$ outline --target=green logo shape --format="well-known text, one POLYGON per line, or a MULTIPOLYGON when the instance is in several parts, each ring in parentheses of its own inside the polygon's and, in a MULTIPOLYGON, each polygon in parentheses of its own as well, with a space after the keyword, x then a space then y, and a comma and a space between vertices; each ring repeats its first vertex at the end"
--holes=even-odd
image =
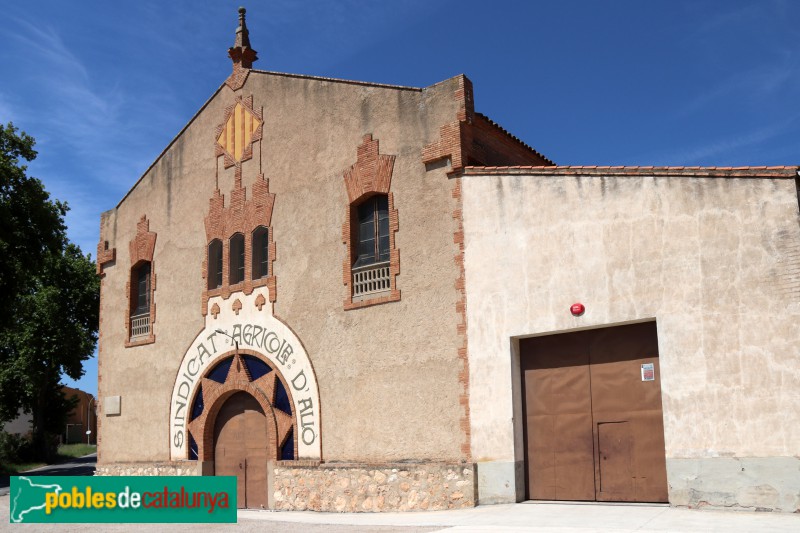
POLYGON ((236 476, 112 476, 90 477, 52 476, 13 476, 10 481, 10 511, 9 518, 11 523, 235 523, 237 519, 236 490, 236 476))

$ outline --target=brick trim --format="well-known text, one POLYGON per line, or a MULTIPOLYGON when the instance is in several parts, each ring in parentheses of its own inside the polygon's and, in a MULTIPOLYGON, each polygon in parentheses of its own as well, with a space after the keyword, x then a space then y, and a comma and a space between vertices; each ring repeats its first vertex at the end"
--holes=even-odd
POLYGON ((466 149, 464 141, 465 136, 465 125, 474 121, 474 104, 472 82, 465 76, 461 74, 458 78, 458 86, 453 95, 454 99, 460 104, 457 112, 455 121, 445 124, 440 127, 439 139, 425 146, 422 152, 423 163, 427 164, 450 157, 451 165, 450 173, 459 172, 467 164, 466 149))
POLYGON ((796 179, 800 170, 799 166, 750 166, 740 167, 660 166, 565 166, 489 166, 475 167, 469 166, 464 169, 465 175, 504 175, 508 174, 519 175, 546 176, 558 175, 575 176, 631 176, 700 177, 737 178, 775 178, 796 179))
POLYGON ((105 276, 104 268, 111 263, 115 262, 116 258, 116 248, 109 248, 109 241, 105 240, 101 240, 98 244, 97 248, 96 263, 96 273, 101 277, 105 276))
POLYGON ((150 222, 146 215, 142 215, 137 225, 137 235, 129 242, 130 260, 129 280, 126 285, 127 300, 128 304, 125 310, 125 326, 127 334, 125 344, 126 348, 155 343, 156 338, 154 332, 154 327, 156 319, 156 304, 154 298, 157 281, 155 266, 153 259, 157 235, 149 229, 150 222), (134 288, 133 275, 136 268, 143 262, 149 262, 151 270, 150 289, 150 313, 149 317, 150 331, 149 336, 133 341, 131 339, 131 308, 134 296, 134 288))
POLYGON ((366 134, 357 150, 357 161, 343 175, 349 203, 347 207, 342 230, 342 239, 345 246, 345 259, 343 263, 343 283, 347 289, 343 305, 346 311, 400 300, 401 296, 396 283, 396 278, 400 272, 399 251, 396 246, 396 233, 399 228, 398 214, 390 188, 396 155, 379 154, 379 141, 370 134, 366 134), (356 211, 358 204, 376 194, 387 194, 389 211, 390 268, 390 290, 388 295, 353 302, 352 297, 352 265, 354 261, 353 243, 357 229, 351 223, 357 215, 356 211))
MULTIPOLYGON (((233 166, 237 166, 237 181, 241 181, 241 163, 253 158, 253 144, 261 140, 263 135, 263 114, 255 109, 252 95, 246 96, 239 95, 235 98, 234 102, 225 108, 223 122, 216 127, 214 136, 215 142, 215 157, 224 157, 224 168, 227 169, 233 166), (220 135, 224 131, 229 120, 233 115, 237 105, 241 105, 245 111, 258 119, 259 124, 255 130, 251 134, 250 141, 244 146, 241 158, 236 160, 234 155, 229 152, 226 148, 219 144, 218 140, 220 135)), ((244 130, 244 119, 241 126, 244 130)))
POLYGON ((511 134, 487 117, 474 111, 474 104, 472 82, 462 75, 457 78, 458 85, 452 96, 459 105, 456 115, 456 120, 442 125, 439 131, 439 138, 424 147, 422 153, 422 160, 425 165, 449 158, 451 164, 447 174, 451 175, 461 173, 468 165, 504 164, 553 165, 550 160, 511 134))
POLYGON ((276 256, 276 246, 271 221, 275 198, 274 194, 269 191, 269 181, 261 174, 252 186, 251 198, 247 200, 247 189, 242 186, 240 179, 236 181, 228 207, 225 207, 225 198, 217 188, 209 200, 209 214, 205 217, 206 247, 202 266, 203 286, 201 307, 203 316, 208 315, 208 300, 218 295, 227 300, 233 292, 241 291, 248 295, 257 287, 268 287, 270 304, 276 302, 276 281, 273 266, 276 256), (259 225, 268 229, 268 277, 252 280, 252 233, 259 225), (243 283, 229 284, 229 269, 230 237, 237 233, 242 233, 245 238, 245 274, 243 283), (208 245, 215 239, 219 239, 222 243, 223 279, 221 288, 208 289, 208 245))
MULTIPOLYGON (((107 214, 101 214, 100 237, 97 248, 96 265, 96 272, 99 278, 99 307, 98 338, 97 343, 98 359, 97 363, 98 369, 98 391, 95 408, 100 412, 103 397, 102 392, 102 382, 103 374, 102 369, 105 350, 104 351, 105 343, 103 337, 103 298, 105 291, 104 285, 105 277, 105 267, 110 265, 116 261, 116 248, 109 248, 109 242, 105 237, 105 233, 107 214)), ((96 431, 97 459, 100 460, 101 452, 102 433, 100 429, 103 417, 98 416, 96 419, 96 431)))
POLYGON ((452 215, 455 222, 454 242, 458 248, 458 252, 454 258, 458 271, 458 277, 455 283, 455 288, 458 294, 455 309, 460 321, 457 327, 457 333, 461 338, 461 345, 456 352, 460 366, 458 376, 459 382, 462 387, 462 391, 459 395, 459 403, 463 409, 463 414, 460 420, 460 426, 464 434, 464 440, 461 446, 461 451, 467 461, 471 461, 471 428, 469 398, 470 385, 467 328, 467 298, 465 282, 465 275, 464 252, 465 247, 463 221, 463 205, 461 179, 454 179, 452 196, 456 201, 456 206, 452 215))
POLYGON ((251 69, 242 67, 240 63, 234 63, 232 72, 224 82, 231 90, 236 91, 242 88, 246 81, 251 69))
MULTIPOLYGON (((290 405, 294 405, 289 385, 281 374, 270 362, 255 351, 240 349, 238 354, 233 354, 233 361, 223 384, 207 378, 213 366, 209 368, 200 380, 203 397, 204 409, 202 414, 189 422, 188 429, 198 447, 198 461, 214 461, 214 426, 217 414, 222 406, 229 397, 238 392, 247 392, 258 401, 268 421, 268 448, 269 459, 278 459, 279 450, 291 430, 295 457, 298 451, 295 413, 289 415, 273 407, 275 399, 275 379, 280 380, 289 398, 290 405), (245 354, 256 357, 270 367, 272 371, 256 380, 252 379, 241 357, 245 354)), ((190 413, 198 396, 196 391, 188 407, 190 413)), ((220 361, 227 359, 226 355, 221 357, 220 361)))

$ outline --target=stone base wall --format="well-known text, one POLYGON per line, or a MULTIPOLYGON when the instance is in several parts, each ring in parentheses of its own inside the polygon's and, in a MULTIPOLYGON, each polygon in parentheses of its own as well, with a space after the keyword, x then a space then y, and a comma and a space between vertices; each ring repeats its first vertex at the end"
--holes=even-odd
POLYGON ((436 463, 409 463, 376 465, 332 463, 300 466, 295 462, 286 461, 277 463, 272 473, 273 491, 271 498, 273 508, 279 510, 307 510, 331 512, 431 511, 472 507, 476 504, 476 479, 474 464, 436 463))
POLYGON ((175 462, 122 463, 97 464, 95 476, 197 476, 202 474, 202 463, 195 461, 178 461, 175 462))
POLYGON ((670 505, 697 508, 721 508, 752 511, 800 512, 800 457, 739 458, 735 457, 718 457, 714 458, 667 458, 667 465, 670 505))

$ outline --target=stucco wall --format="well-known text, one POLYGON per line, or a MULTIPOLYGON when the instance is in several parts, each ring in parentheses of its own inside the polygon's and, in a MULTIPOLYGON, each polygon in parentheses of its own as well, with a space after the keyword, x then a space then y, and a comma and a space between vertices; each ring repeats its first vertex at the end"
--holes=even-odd
MULTIPOLYGON (((426 170, 419 157, 424 145, 438 138, 440 125, 454 120, 458 105, 454 95, 456 78, 420 91, 253 72, 239 93, 254 96, 254 105, 265 113, 263 142, 254 144, 254 159, 243 163, 243 185, 250 186, 257 177, 260 163, 276 197, 272 220, 277 259, 273 265, 277 281, 275 315, 292 328, 305 347, 317 373, 320 394, 323 458, 328 461, 461 460, 460 446, 464 440, 460 417, 457 351, 458 347, 455 280, 454 201, 444 168, 426 170), (343 171, 356 162, 356 149, 369 132, 380 142, 380 153, 396 155, 391 187, 400 221, 396 241, 400 254, 400 301, 344 312, 342 224, 348 207, 343 171)), ((121 416, 101 416, 100 463, 169 460, 168 418, 170 399, 180 361, 204 323, 201 312, 202 268, 207 246, 203 222, 218 174, 219 186, 228 203, 235 173, 214 156, 215 129, 236 95, 224 85, 119 205, 104 217, 101 235, 116 252, 116 262, 104 265, 100 360, 100 397, 121 396, 121 416), (126 290, 131 265, 128 248, 140 216, 147 215, 151 231, 157 233, 154 259, 156 320, 154 326, 156 343, 124 349, 126 290)))
MULTIPOLYGON (((629 176, 573 176, 477 175, 463 177, 472 444, 482 490, 478 501, 508 501, 521 496, 522 443, 517 337, 656 318, 658 328, 666 444, 672 499, 693 487, 684 472, 693 468, 669 460, 727 457, 768 459, 797 456, 800 437, 800 289, 795 281, 800 259, 797 191, 793 179, 766 179, 629 176), (581 301, 588 309, 582 317, 572 317, 568 307, 581 301)), ((755 483, 769 483, 766 462, 763 476, 754 475, 755 483)), ((800 480, 789 491, 800 495, 800 480)), ((799 505, 788 497, 781 506, 799 505)))

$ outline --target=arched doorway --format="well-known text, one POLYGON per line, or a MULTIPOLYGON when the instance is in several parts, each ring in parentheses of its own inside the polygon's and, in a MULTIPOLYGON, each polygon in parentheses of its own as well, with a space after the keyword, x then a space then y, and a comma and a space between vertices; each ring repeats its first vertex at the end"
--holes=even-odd
POLYGON ((229 397, 221 407, 214 422, 214 455, 215 475, 237 476, 237 508, 267 508, 267 467, 268 455, 267 451, 268 437, 266 416, 259 402, 247 392, 237 392, 229 397))

